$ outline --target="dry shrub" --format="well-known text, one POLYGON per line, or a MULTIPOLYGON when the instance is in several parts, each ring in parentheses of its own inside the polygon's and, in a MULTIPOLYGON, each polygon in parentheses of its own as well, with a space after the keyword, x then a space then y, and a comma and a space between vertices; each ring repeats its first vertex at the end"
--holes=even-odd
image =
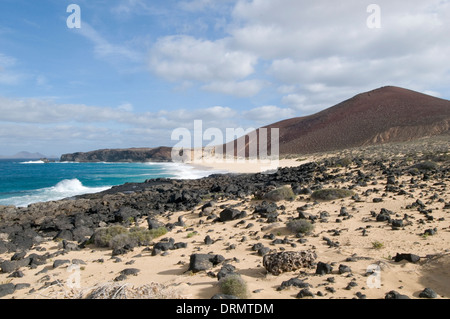
POLYGON ((166 286, 162 284, 154 282, 140 286, 135 286, 129 283, 110 283, 102 284, 89 292, 85 299, 184 299, 180 292, 172 287, 166 286))

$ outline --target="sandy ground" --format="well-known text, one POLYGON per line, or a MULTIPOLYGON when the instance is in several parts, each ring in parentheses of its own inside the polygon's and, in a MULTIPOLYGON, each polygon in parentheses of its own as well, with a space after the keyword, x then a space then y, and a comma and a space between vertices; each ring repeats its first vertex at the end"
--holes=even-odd
MULTIPOLYGON (((8 274, 0 274, 0 283, 29 284, 29 286, 3 298, 76 298, 86 296, 94 287, 114 281, 121 271, 127 268, 137 268, 141 272, 120 282, 138 286, 156 282, 168 287, 162 294, 170 298, 208 299, 219 292, 218 280, 204 272, 194 274, 188 271, 190 255, 194 253, 210 253, 223 255, 247 283, 250 299, 288 299, 296 297, 301 288, 291 287, 281 291, 276 291, 282 282, 294 278, 300 278, 311 285, 309 289, 315 294, 314 298, 351 299, 360 293, 371 299, 383 298, 392 290, 416 299, 424 288, 431 288, 438 294, 438 298, 450 298, 450 225, 449 210, 443 210, 444 202, 430 201, 426 206, 433 209, 433 221, 418 222, 424 216, 415 209, 405 209, 418 198, 427 203, 429 197, 435 193, 446 202, 450 202, 450 193, 447 186, 434 186, 435 181, 426 182, 426 186, 411 191, 415 198, 390 194, 380 203, 372 203, 373 197, 381 197, 386 181, 380 180, 377 186, 358 187, 354 190, 360 195, 367 189, 377 188, 382 190, 367 197, 361 196, 363 202, 356 202, 349 198, 328 202, 313 203, 307 195, 300 195, 293 201, 276 202, 278 206, 286 206, 280 213, 278 222, 269 224, 254 214, 254 207, 261 202, 251 199, 218 201, 212 213, 220 215, 221 205, 233 206, 248 213, 244 219, 226 222, 214 222, 206 216, 199 217, 201 205, 192 211, 165 214, 159 218, 164 223, 177 221, 179 215, 184 217, 186 227, 177 227, 163 237, 173 237, 176 242, 187 242, 187 248, 169 251, 167 255, 151 256, 151 249, 138 247, 125 255, 118 256, 120 261, 112 258, 110 249, 100 249, 92 246, 78 251, 71 251, 35 269, 22 268, 23 278, 8 278, 8 274), (304 269, 275 276, 267 272, 262 264, 262 257, 251 249, 255 243, 261 243, 273 250, 297 251, 311 249, 317 253, 317 261, 333 264, 333 273, 326 275, 315 275, 315 269, 304 269), (316 222, 312 234, 305 236, 306 242, 302 244, 286 227, 287 220, 298 217, 297 208, 310 203, 307 212, 316 215, 324 211, 330 214, 327 222, 316 222), (370 212, 379 212, 382 207, 391 210, 401 219, 407 213, 413 223, 400 230, 393 230, 387 223, 375 221, 370 212), (416 264, 405 261, 397 263, 391 259, 398 253, 413 253, 423 258, 416 264), (56 268, 52 267, 53 261, 59 259, 79 259, 86 263, 79 266, 64 265, 56 268), (277 239, 289 239, 287 243, 274 245, 262 236, 273 233, 277 239), (424 229, 438 227, 438 232, 432 236, 422 236, 424 229), (353 217, 346 219, 338 216, 344 205, 353 217), (349 266, 352 272, 339 274, 338 269, 341 264, 349 266), (329 247, 323 237, 339 243, 339 247, 329 247), (205 245, 204 238, 208 235, 215 241, 212 245, 205 245), (380 269, 378 275, 367 275, 367 269, 380 269), (353 281, 357 285, 349 289, 348 284, 353 281), (373 248, 378 241, 382 248, 373 248), (362 235, 363 229, 367 231, 367 236, 362 235)), ((43 250, 53 252, 61 249, 61 242, 47 241, 28 253, 43 254, 43 250)), ((294 160, 284 160, 280 166, 297 166, 302 163, 294 160)), ((229 171, 251 172, 250 168, 226 166, 229 171)), ((8 261, 12 254, 3 254, 1 258, 8 261)), ((210 270, 217 274, 221 265, 210 270)), ((145 226, 145 219, 138 222, 145 226)), ((210 168, 221 169, 217 165, 210 168)))
POLYGON ((296 167, 314 160, 316 158, 312 156, 298 159, 282 159, 270 161, 269 160, 265 161, 234 160, 232 161, 227 160, 221 161, 217 161, 213 159, 204 158, 188 163, 189 164, 194 167, 203 170, 208 169, 213 171, 217 171, 235 173, 257 173, 272 172, 277 169, 284 167, 296 167))

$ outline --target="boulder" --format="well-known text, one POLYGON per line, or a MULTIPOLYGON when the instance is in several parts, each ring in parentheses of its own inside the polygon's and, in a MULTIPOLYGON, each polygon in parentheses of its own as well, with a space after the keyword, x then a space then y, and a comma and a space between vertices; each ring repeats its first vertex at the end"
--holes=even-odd
POLYGON ((242 218, 246 216, 245 212, 242 212, 236 209, 229 208, 225 208, 220 214, 220 221, 224 222, 238 219, 242 218))
POLYGON ((437 298, 437 293, 435 292, 430 288, 425 288, 419 295, 420 298, 424 298, 431 299, 437 298))
POLYGON ((305 288, 303 289, 297 294, 296 298, 297 298, 314 297, 314 293, 312 293, 309 289, 305 288))
POLYGON ((141 214, 138 210, 128 207, 123 207, 114 213, 115 222, 120 223, 126 224, 128 225, 135 221, 137 217, 141 215, 141 214))
POLYGON ((11 273, 17 270, 21 267, 24 267, 29 265, 30 263, 30 258, 28 257, 29 258, 24 258, 19 260, 9 261, 5 261, 0 264, 1 272, 4 273, 11 273))
POLYGON ((416 255, 408 253, 409 254, 403 254, 405 253, 400 254, 398 252, 394 258, 393 258, 395 262, 399 262, 403 260, 406 260, 413 263, 417 263, 420 259, 420 257, 416 255))
POLYGON ((301 268, 306 268, 311 267, 317 257, 314 251, 308 250, 306 251, 287 252, 285 251, 281 252, 272 254, 266 254, 263 258, 263 265, 267 271, 277 276, 284 272, 288 272, 295 271, 301 268))
POLYGON ((1 298, 7 295, 12 294, 15 292, 15 284, 11 283, 7 283, 5 284, 0 284, 0 298, 1 298))
POLYGON ((202 271, 204 271, 210 269, 224 261, 225 259, 224 257, 220 255, 206 254, 191 254, 190 259, 189 270, 195 273, 202 271))
POLYGON ((317 265, 315 273, 321 275, 330 274, 332 272, 333 268, 332 266, 326 263, 320 262, 317 265))
POLYGON ((153 218, 150 217, 147 219, 148 225, 149 230, 156 229, 163 227, 164 227, 164 224, 160 222, 153 218))
POLYGON ((351 273, 352 272, 350 267, 342 264, 340 265, 339 266, 339 270, 338 268, 339 274, 347 273, 351 273))
POLYGON ((235 272, 236 268, 233 265, 229 264, 224 264, 218 273, 217 276, 218 280, 219 280, 229 275, 234 274, 238 274, 235 272))
POLYGON ((385 299, 411 299, 408 296, 404 295, 401 294, 397 292, 392 290, 385 295, 385 299))

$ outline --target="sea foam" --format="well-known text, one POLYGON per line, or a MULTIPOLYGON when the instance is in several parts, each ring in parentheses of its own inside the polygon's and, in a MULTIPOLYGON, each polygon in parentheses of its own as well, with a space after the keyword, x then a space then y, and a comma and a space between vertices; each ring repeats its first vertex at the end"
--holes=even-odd
MULTIPOLYGON (((7 199, 9 205, 13 205, 17 207, 25 207, 33 203, 59 200, 72 197, 79 195, 100 192, 111 188, 110 186, 104 187, 87 187, 82 184, 78 179, 67 179, 59 182, 54 186, 46 188, 38 189, 33 191, 29 194, 21 196, 17 196, 13 197, 7 199)), ((2 204, 2 200, 0 200, 0 205, 2 204)))
POLYGON ((45 162, 41 160, 36 160, 38 161, 32 161, 20 162, 20 164, 44 164, 45 162))

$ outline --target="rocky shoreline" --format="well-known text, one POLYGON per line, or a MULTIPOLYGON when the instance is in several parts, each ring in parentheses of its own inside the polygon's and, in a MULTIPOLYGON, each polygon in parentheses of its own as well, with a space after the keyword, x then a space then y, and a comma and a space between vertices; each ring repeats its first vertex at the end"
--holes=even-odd
MULTIPOLYGON (((316 275, 330 275, 348 278, 347 290, 367 279, 368 273, 356 275, 347 264, 360 261, 375 263, 378 252, 376 244, 392 247, 386 262, 396 263, 405 260, 415 264, 429 260, 438 255, 445 256, 449 251, 434 244, 432 252, 424 255, 428 244, 423 238, 439 238, 444 248, 450 237, 450 227, 448 215, 450 211, 450 161, 447 154, 433 158, 425 157, 383 160, 358 157, 348 158, 329 158, 295 167, 279 169, 276 174, 236 174, 214 175, 196 180, 159 179, 121 185, 101 193, 85 195, 59 201, 33 204, 25 208, 0 207, 0 297, 8 298, 24 291, 30 296, 42 287, 52 286, 56 282, 43 282, 40 288, 20 281, 24 273, 44 269, 54 269, 74 262, 58 257, 72 252, 101 251, 114 259, 145 251, 155 258, 163 258, 175 250, 185 252, 179 256, 185 260, 178 265, 191 273, 200 273, 209 278, 243 273, 236 264, 231 264, 237 260, 223 257, 224 252, 232 252, 240 245, 247 245, 242 255, 259 261, 259 266, 251 265, 259 272, 265 267, 263 278, 287 275, 291 278, 277 284, 281 289, 265 290, 268 297, 289 287, 303 287, 293 295, 298 298, 311 297, 333 298, 335 289, 331 280, 326 284, 305 284, 305 275, 310 268, 311 279, 316 275), (165 238, 123 242, 106 251, 94 243, 99 230, 117 228, 130 230, 137 226, 149 231, 165 228, 165 238), (368 237, 372 233, 382 237, 372 238, 370 250, 364 250, 368 256, 349 254, 343 262, 329 259, 357 239, 368 237), (208 227, 229 228, 229 235, 238 227, 239 232, 229 238, 241 237, 238 242, 222 247, 223 251, 213 251, 212 247, 219 244, 216 231, 208 227), (190 234, 198 235, 203 227, 205 231, 200 241, 190 241, 190 234), (296 228, 302 220, 313 231, 303 232, 296 228), (44 247, 49 244, 58 244, 53 253, 44 247), (420 244, 403 243, 411 236, 420 244), (394 235, 398 243, 382 242, 394 235), (349 222, 357 222, 358 227, 348 226, 349 222), (343 196, 338 191, 345 191, 343 196)), ((130 276, 139 276, 140 269, 124 271, 116 281, 126 280, 130 276)), ((384 291, 381 295, 394 298, 399 297, 396 291, 384 291)), ((260 298, 256 288, 250 295, 260 298)), ((364 298, 367 292, 359 291, 358 297, 364 298)), ((194 294, 194 298, 211 298, 203 295, 194 294)), ((450 297, 441 291, 440 297, 450 297)), ((280 295, 287 299, 291 295, 280 295)))
POLYGON ((128 163, 133 162, 172 162, 171 155, 172 147, 158 147, 156 148, 139 148, 117 149, 105 149, 86 152, 78 152, 70 154, 63 154, 60 159, 61 162, 124 162, 128 163))

